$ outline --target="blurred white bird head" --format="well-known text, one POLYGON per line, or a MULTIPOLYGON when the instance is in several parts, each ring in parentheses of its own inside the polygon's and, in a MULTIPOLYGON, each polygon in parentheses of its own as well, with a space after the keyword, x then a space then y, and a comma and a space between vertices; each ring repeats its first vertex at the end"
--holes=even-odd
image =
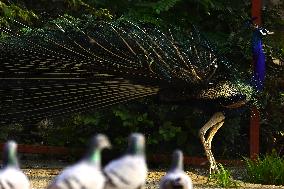
POLYGON ((110 149, 111 148, 111 144, 107 136, 103 134, 96 134, 91 140, 91 146, 97 149, 101 149, 101 150, 106 148, 110 149))
POLYGON ((128 153, 136 155, 144 155, 145 151, 145 138, 143 134, 139 133, 133 133, 129 136, 128 143, 128 153))
POLYGON ((17 156, 17 146, 18 146, 16 142, 12 140, 10 140, 6 142, 4 146, 3 153, 3 167, 9 166, 13 166, 19 168, 19 166, 17 156))

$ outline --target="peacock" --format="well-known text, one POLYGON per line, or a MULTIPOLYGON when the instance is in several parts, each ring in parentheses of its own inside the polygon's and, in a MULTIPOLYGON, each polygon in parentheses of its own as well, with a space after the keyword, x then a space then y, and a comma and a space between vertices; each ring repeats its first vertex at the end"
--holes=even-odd
POLYGON ((218 169, 211 150, 211 143, 214 135, 224 122, 226 113, 244 107, 251 98, 253 89, 248 82, 242 80, 238 71, 227 59, 220 54, 215 46, 201 34, 195 26, 185 36, 179 29, 172 27, 164 28, 147 23, 130 21, 122 18, 114 21, 99 21, 88 17, 84 19, 78 19, 63 17, 52 21, 40 28, 31 28, 15 21, 15 25, 22 26, 21 30, 5 27, 1 28, 2 36, 0 43, 0 75, 1 81, 0 96, 1 100, 0 107, 0 123, 4 124, 11 123, 20 123, 27 124, 36 123, 47 118, 80 112, 90 112, 116 104, 127 102, 144 97, 155 96, 159 102, 166 103, 180 104, 205 108, 211 108, 215 112, 212 117, 200 130, 200 137, 210 164, 210 172, 218 169), (209 132, 208 137, 204 136, 209 132))
POLYGON ((250 25, 253 29, 252 41, 252 45, 253 65, 253 69, 252 85, 256 90, 257 91, 263 91, 264 87, 265 74, 266 70, 265 67, 265 63, 266 59, 264 50, 263 49, 263 45, 262 40, 263 36, 273 34, 274 32, 269 31, 266 29, 252 22, 258 18, 254 16, 250 22, 250 25))

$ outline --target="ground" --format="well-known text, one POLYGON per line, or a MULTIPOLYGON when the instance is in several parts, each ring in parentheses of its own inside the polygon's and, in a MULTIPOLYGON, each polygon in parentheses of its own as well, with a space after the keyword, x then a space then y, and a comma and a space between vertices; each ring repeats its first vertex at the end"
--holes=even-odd
MULTIPOLYGON (((26 167, 23 170, 28 176, 31 181, 33 189, 45 188, 52 179, 58 174, 59 174, 62 169, 66 164, 58 162, 56 163, 45 162, 40 164, 34 163, 25 164, 26 167)), ((212 184, 213 183, 208 183, 208 169, 204 168, 190 168, 186 171, 188 175, 193 179, 194 189, 211 189, 218 188, 217 186, 212 184)), ((239 167, 232 167, 228 169, 230 169, 234 178, 240 180, 240 187, 238 188, 245 189, 270 189, 275 188, 280 189, 284 189, 284 186, 263 185, 257 184, 246 183, 241 181, 243 179, 242 176, 244 169, 239 167)), ((147 180, 146 189, 158 189, 158 183, 160 179, 165 173, 164 171, 160 170, 150 170, 148 176, 147 180)))

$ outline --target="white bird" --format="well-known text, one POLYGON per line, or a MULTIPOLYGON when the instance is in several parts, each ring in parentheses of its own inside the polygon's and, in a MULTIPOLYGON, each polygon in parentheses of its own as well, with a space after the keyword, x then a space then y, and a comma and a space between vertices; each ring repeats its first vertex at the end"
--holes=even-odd
POLYGON ((106 176, 107 181, 104 189, 139 189, 144 187, 146 181, 147 175, 147 166, 145 156, 145 139, 143 135, 138 133, 134 133, 129 136, 128 149, 125 155, 124 155, 118 159, 112 161, 104 167, 104 173, 106 176))
POLYGON ((4 146, 3 153, 3 167, 0 171, 0 188, 3 189, 29 189, 30 187, 30 183, 27 177, 21 170, 19 166, 19 164, 17 156, 17 144, 16 142, 11 140, 12 141, 7 141, 4 146))
POLYGON ((111 144, 106 136, 102 134, 98 134, 92 138, 89 150, 84 158, 73 166, 68 167, 61 172, 48 187, 48 189, 103 189, 104 184, 105 182, 105 178, 102 172, 101 167, 101 151, 105 148, 110 148, 111 144))
POLYGON ((160 189, 193 189, 193 186, 191 178, 184 172, 183 167, 183 154, 181 150, 175 150, 173 153, 172 164, 170 169, 166 174, 161 180, 159 186, 160 184, 160 189))

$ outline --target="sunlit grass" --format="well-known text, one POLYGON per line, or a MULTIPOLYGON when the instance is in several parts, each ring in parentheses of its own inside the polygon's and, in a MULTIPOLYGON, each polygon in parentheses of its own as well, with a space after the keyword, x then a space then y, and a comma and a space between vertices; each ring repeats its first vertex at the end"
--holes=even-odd
POLYGON ((247 173, 247 179, 249 182, 262 184, 277 185, 284 185, 284 159, 280 157, 274 152, 270 155, 267 155, 261 158, 260 157, 256 160, 255 161, 247 158, 245 158, 246 169, 247 173))
POLYGON ((234 180, 233 179, 231 175, 231 174, 230 170, 226 169, 223 165, 219 163, 218 165, 219 171, 210 175, 209 180, 210 181, 214 181, 215 183, 218 187, 229 188, 236 188, 240 186, 239 182, 234 180))

